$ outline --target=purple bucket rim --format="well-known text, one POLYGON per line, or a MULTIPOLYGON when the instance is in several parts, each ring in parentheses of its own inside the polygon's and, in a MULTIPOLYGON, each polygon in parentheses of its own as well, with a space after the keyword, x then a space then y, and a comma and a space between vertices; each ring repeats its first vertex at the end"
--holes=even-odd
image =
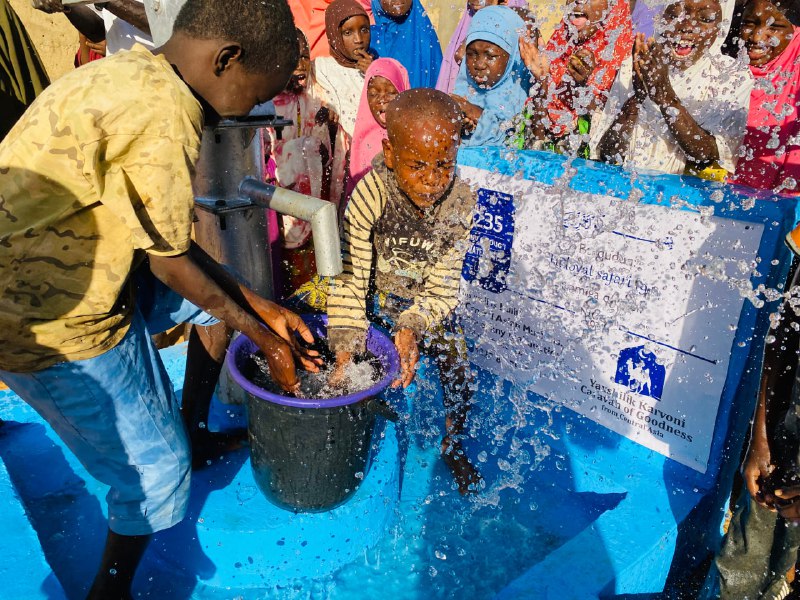
MULTIPOLYGON (((256 398, 276 404, 298 408, 334 408, 356 403, 381 393, 396 379, 399 372, 399 357, 391 338, 371 324, 367 333, 367 348, 372 350, 374 344, 385 351, 380 355, 373 352, 384 368, 384 376, 377 382, 368 388, 351 394, 324 399, 312 399, 283 396, 269 391, 249 381, 241 372, 236 363, 235 356, 247 346, 253 349, 257 348, 254 342, 244 334, 240 334, 231 344, 227 352, 226 365, 235 382, 256 398)), ((308 325, 327 325, 327 315, 300 315, 308 325)))

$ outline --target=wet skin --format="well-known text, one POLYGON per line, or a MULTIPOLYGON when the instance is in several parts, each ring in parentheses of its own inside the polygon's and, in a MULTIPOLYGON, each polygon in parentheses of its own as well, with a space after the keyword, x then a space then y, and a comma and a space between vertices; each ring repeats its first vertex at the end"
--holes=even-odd
POLYGON ((246 116, 254 106, 270 100, 284 89, 295 67, 295 63, 282 65, 271 71, 252 71, 242 65, 242 48, 239 44, 216 40, 191 40, 191 51, 195 59, 189 60, 179 54, 182 48, 190 46, 187 35, 178 32, 161 50, 187 84, 205 106, 205 125, 213 125, 218 118, 246 116))
POLYGON ((696 63, 712 45, 719 33, 719 29, 722 19, 722 12, 719 0, 684 0, 669 5, 663 13, 661 26, 663 33, 665 60, 673 67, 683 70, 696 63))
POLYGON ((753 0, 746 5, 741 22, 740 35, 748 55, 750 65, 759 67, 767 64, 779 56, 786 48, 793 37, 794 29, 791 23, 776 5, 766 0, 753 0))
POLYGON ((591 38, 599 29, 605 16, 609 9, 608 0, 579 0, 574 5, 570 13, 568 21, 571 31, 575 37, 575 41, 579 44, 584 42, 591 38))
POLYGON ((412 0, 381 0, 380 3, 382 9, 392 18, 397 19, 404 17, 409 14, 412 6, 412 0))
POLYGON ((482 8, 489 6, 493 6, 506 3, 496 0, 468 0, 468 10, 473 14, 482 8))
POLYGON ((466 51, 466 65, 470 76, 478 86, 484 89, 490 89, 499 82, 506 70, 510 57, 507 52, 495 44, 482 40, 475 40, 468 45, 466 51))
POLYGON ((386 128, 386 117, 385 112, 390 102, 396 98, 399 93, 395 86, 387 79, 381 76, 375 76, 370 79, 367 90, 367 97, 368 103, 372 116, 381 127, 386 128))
POLYGON ((311 67, 310 50, 304 35, 301 35, 298 31, 298 41, 300 53, 300 57, 297 68, 294 71, 286 87, 287 92, 298 95, 304 92, 307 88, 311 67))
POLYGON ((389 130, 389 139, 383 142, 386 166, 393 171, 399 188, 419 210, 424 210, 429 208, 442 198, 452 184, 455 174, 456 157, 458 148, 460 122, 455 123, 442 117, 436 117, 423 124, 413 122, 396 125, 397 131, 389 130))
POLYGON ((367 52, 371 39, 369 20, 364 15, 358 15, 346 19, 340 26, 340 31, 344 45, 343 52, 346 56, 352 60, 359 60, 361 53, 367 52))

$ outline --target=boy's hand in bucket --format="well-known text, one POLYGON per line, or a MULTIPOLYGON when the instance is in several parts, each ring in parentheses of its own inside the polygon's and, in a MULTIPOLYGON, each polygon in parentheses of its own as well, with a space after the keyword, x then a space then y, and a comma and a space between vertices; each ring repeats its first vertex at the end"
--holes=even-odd
POLYGON ((353 359, 352 353, 348 352, 338 352, 336 355, 335 365, 327 384, 333 388, 344 388, 345 384, 346 372, 347 365, 351 363, 353 359))
POLYGON ((273 333, 286 342, 295 360, 299 362, 304 369, 311 372, 318 372, 323 361, 318 352, 304 346, 300 341, 299 337, 309 344, 313 344, 315 340, 310 330, 300 317, 291 311, 259 296, 252 294, 248 299, 251 308, 266 325, 270 328, 273 333))
POLYGON ((394 343, 399 355, 401 368, 400 377, 392 383, 391 387, 396 388, 402 385, 404 389, 413 381, 420 354, 419 352, 417 336, 412 329, 405 327, 398 330, 394 338, 394 343))

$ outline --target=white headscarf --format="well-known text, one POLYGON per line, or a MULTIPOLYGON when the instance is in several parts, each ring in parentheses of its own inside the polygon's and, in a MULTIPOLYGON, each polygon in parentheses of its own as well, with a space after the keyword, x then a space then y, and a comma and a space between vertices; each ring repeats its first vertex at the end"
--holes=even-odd
MULTIPOLYGON (((712 45, 697 62, 684 71, 670 70, 670 80, 673 88, 683 105, 701 127, 715 137, 719 153, 719 166, 730 173, 734 172, 739 150, 746 128, 750 97, 753 81, 747 65, 720 52, 731 23, 736 0, 721 0, 722 19, 717 37, 712 45)), ((686 156, 671 133, 659 107, 648 98, 640 106, 638 119, 632 131, 625 166, 640 169, 649 169, 676 174, 683 174, 686 164, 686 156)), ((625 102, 633 95, 632 82, 632 58, 628 57, 623 64, 609 94, 609 99, 603 111, 593 116, 590 144, 592 158, 598 159, 597 148, 602 137, 615 120, 625 102)))

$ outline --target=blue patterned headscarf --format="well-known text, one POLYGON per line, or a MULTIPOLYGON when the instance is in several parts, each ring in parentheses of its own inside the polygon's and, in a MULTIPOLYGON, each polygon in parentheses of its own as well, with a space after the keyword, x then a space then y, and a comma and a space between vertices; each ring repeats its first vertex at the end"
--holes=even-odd
POLYGON ((371 28, 371 46, 380 57, 393 58, 402 64, 408 72, 411 87, 435 87, 439 71, 443 58, 439 40, 427 14, 419 0, 413 0, 410 11, 406 16, 399 19, 392 18, 384 11, 379 0, 372 0, 371 4, 375 23, 371 28))
POLYGON ((464 97, 473 104, 483 109, 482 115, 474 132, 463 139, 462 146, 494 145, 502 145, 506 138, 510 127, 510 120, 522 111, 530 86, 530 75, 521 58, 519 50, 519 39, 525 29, 525 22, 514 10, 505 6, 488 6, 478 11, 473 18, 466 40, 467 45, 476 40, 486 41, 496 45, 508 53, 510 57, 505 72, 499 81, 491 89, 483 89, 477 85, 467 71, 465 57, 461 64, 453 93, 464 97))

